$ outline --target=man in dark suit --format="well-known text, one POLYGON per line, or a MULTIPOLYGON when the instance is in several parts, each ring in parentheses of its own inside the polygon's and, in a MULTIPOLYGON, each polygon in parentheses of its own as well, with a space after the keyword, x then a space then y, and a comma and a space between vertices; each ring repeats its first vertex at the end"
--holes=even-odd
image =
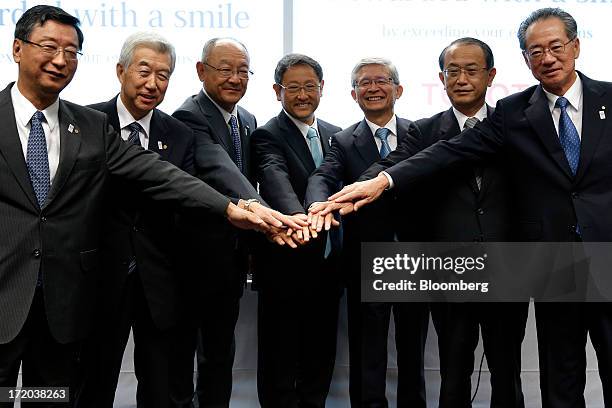
POLYGON ((90 332, 97 286, 100 277, 99 239, 106 186, 111 176, 126 181, 151 199, 182 207, 226 216, 234 224, 248 228, 266 228, 261 218, 238 208, 226 198, 207 185, 163 161, 154 153, 123 143, 109 124, 106 115, 59 99, 59 94, 75 75, 83 39, 78 20, 57 7, 35 6, 24 13, 16 24, 12 53, 18 67, 18 80, 0 93, 0 116, 5 135, 0 139, 0 208, 2 228, 0 236, 0 333, 0 386, 15 387, 21 363, 23 386, 70 386, 70 403, 42 404, 36 406, 70 406, 79 392, 79 363, 82 341, 90 332))
MULTIPOLYGON (((344 234, 342 256, 343 282, 347 287, 349 335, 350 379, 349 389, 352 407, 386 407, 388 403, 385 396, 387 367, 387 342, 391 312, 395 321, 396 345, 398 352, 398 374, 397 407, 426 407, 423 357, 429 316, 426 304, 404 303, 360 303, 360 254, 362 242, 414 241, 416 229, 410 217, 397 217, 397 213, 403 213, 413 206, 408 200, 396 200, 390 197, 354 216, 345 217, 342 221, 344 234)), ((310 178, 306 195, 306 203, 310 211, 322 207, 327 198, 343 185, 352 183, 371 165, 390 153, 415 127, 411 121, 397 117, 394 112, 395 101, 401 96, 403 91, 397 70, 389 60, 378 58, 366 58, 358 61, 351 74, 352 96, 366 116, 363 120, 336 134, 329 153, 322 164, 310 178)), ((327 220, 311 220, 320 229, 325 222, 328 230, 333 221, 328 215, 327 220)))
MULTIPOLYGON (((580 42, 577 36, 577 25, 572 16, 560 9, 546 8, 533 12, 520 26, 518 36, 524 59, 539 84, 498 101, 494 114, 482 123, 450 140, 440 142, 407 160, 414 152, 402 149, 368 172, 367 176, 376 178, 349 187, 332 199, 354 202, 357 208, 376 199, 393 183, 392 190, 399 194, 409 190, 411 185, 423 176, 462 162, 475 161, 491 157, 497 153, 506 159, 510 178, 514 223, 518 240, 551 242, 612 241, 612 220, 607 215, 612 204, 612 173, 608 170, 612 157, 611 128, 604 109, 612 103, 612 84, 593 80, 574 70, 580 51, 580 42), (386 174, 376 174, 386 167, 386 174)), ((609 303, 536 303, 536 320, 540 366, 540 383, 543 407, 584 407, 585 370, 586 366, 585 347, 588 332, 597 353, 605 405, 612 405, 612 335, 612 311, 609 303)), ((345 207, 344 213, 352 209, 345 207)))
MULTIPOLYGON (((255 180, 252 171, 250 145, 251 133, 257 126, 255 117, 237 104, 246 92, 250 75, 249 64, 249 55, 244 45, 235 40, 224 38, 213 38, 204 44, 202 58, 196 65, 198 76, 203 83, 203 89, 196 95, 189 97, 172 115, 193 129, 195 140, 195 175, 229 196, 248 200, 249 206, 260 206, 261 199, 255 187, 255 180)), ((203 222, 188 221, 185 243, 187 268, 195 276, 189 284, 194 290, 194 310, 196 323, 199 331, 197 346, 197 375, 196 391, 200 407, 228 407, 230 401, 232 386, 232 371, 235 347, 234 332, 239 312, 239 303, 246 281, 246 275, 249 268, 246 237, 230 226, 215 221, 215 227, 203 233, 203 222)))
MULTIPOLYGON (((491 407, 524 407, 520 377, 521 349, 529 303, 446 303, 431 303, 432 318, 438 336, 441 382, 439 408, 471 407, 471 378, 474 367, 474 353, 481 331, 486 358, 491 375, 491 407)), ((426 182, 418 192, 423 209, 424 221, 420 240, 425 242, 506 241, 510 240, 510 204, 506 177, 498 162, 490 161, 475 166, 468 164, 445 171, 426 182)), ((453 107, 428 118, 417 121, 416 125, 420 131, 419 149, 423 149, 440 140, 447 140, 492 114, 493 110, 485 104, 486 93, 496 74, 493 54, 488 44, 473 38, 462 38, 454 41, 441 52, 439 59, 439 78, 453 107)))
MULTIPOLYGON (((152 203, 121 180, 111 177, 111 191, 105 204, 108 215, 104 223, 103 246, 103 264, 105 292, 99 327, 93 339, 92 358, 97 358, 97 364, 91 364, 93 373, 86 383, 80 403, 84 407, 112 407, 119 376, 123 354, 132 328, 135 342, 134 357, 135 371, 138 382, 136 397, 138 406, 151 407, 190 406, 193 387, 176 388, 193 381, 193 355, 184 352, 185 328, 180 319, 184 314, 178 282, 177 235, 175 212, 166 206, 152 203), (174 369, 182 363, 189 369, 174 369), (180 375, 185 375, 184 380, 176 377, 180 375)), ((107 114, 111 125, 121 131, 122 139, 157 153, 161 159, 169 162, 189 173, 193 173, 193 133, 185 124, 155 108, 163 101, 176 60, 174 48, 167 40, 153 33, 136 33, 126 39, 122 47, 116 69, 121 86, 120 94, 109 101, 90 106, 107 114)))
MULTIPOLYGON (((255 254, 255 279, 258 290, 258 395, 261 407, 324 407, 334 369, 339 295, 338 275, 333 254, 336 239, 327 240, 327 233, 298 249, 281 248, 279 252, 267 242, 262 242, 255 254)), ((322 161, 329 148, 330 139, 340 128, 315 117, 324 82, 321 66, 310 57, 299 54, 288 54, 279 61, 276 68, 274 89, 283 109, 277 116, 255 131, 252 136, 253 158, 261 195, 274 209, 306 218, 303 205, 309 176, 322 161)), ((305 228, 301 237, 304 241, 309 241, 309 231, 305 228)))

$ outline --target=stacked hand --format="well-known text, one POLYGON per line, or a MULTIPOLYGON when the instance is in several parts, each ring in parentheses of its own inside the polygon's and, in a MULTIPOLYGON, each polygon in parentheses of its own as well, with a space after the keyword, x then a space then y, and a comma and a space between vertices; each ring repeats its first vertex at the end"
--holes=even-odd
POLYGON ((389 182, 386 176, 381 173, 375 178, 370 180, 357 182, 346 186, 340 191, 329 197, 329 201, 336 205, 328 205, 325 209, 320 212, 319 216, 326 216, 340 207, 340 214, 345 215, 357 210, 362 207, 378 199, 383 192, 389 187, 389 182))

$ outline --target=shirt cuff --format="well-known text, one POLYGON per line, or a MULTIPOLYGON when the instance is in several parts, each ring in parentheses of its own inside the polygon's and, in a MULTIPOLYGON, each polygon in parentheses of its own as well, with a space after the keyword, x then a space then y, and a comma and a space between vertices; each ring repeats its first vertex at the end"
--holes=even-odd
POLYGON ((385 190, 388 190, 393 189, 394 185, 393 179, 392 178, 390 174, 385 171, 382 171, 380 174, 384 175, 387 178, 389 185, 385 190))

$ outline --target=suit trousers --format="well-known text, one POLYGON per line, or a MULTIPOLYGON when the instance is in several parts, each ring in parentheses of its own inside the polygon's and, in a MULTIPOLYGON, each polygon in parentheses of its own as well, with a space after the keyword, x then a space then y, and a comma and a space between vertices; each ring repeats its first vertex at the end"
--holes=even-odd
POLYGON ((282 294, 260 290, 258 297, 258 360, 257 377, 258 397, 262 408, 324 408, 331 381, 335 362, 339 300, 339 292, 330 290, 326 292, 314 293, 292 293, 282 294))
MULTIPOLYGON (((23 327, 17 337, 8 343, 0 345, 0 387, 16 387, 20 365, 22 369, 22 387, 42 386, 55 387, 69 387, 69 403, 22 402, 20 407, 43 408, 73 407, 81 387, 81 375, 80 356, 82 346, 81 342, 61 344, 56 341, 50 332, 45 312, 42 288, 37 288, 28 316, 23 327)), ((12 407, 14 403, 0 402, 0 408, 7 408, 12 407)))
POLYGON ((608 303, 549 303, 535 302, 535 310, 540 370, 540 384, 543 408, 585 408, 584 392, 586 380, 586 351, 587 333, 589 334, 597 356, 605 407, 612 407, 612 305, 608 303))
POLYGON ((482 333, 484 351, 491 376, 491 397, 490 408, 524 408, 524 401, 521 385, 521 348, 524 337, 529 303, 431 303, 432 319, 438 335, 438 343, 441 377, 439 408, 471 408, 472 388, 471 378, 474 368, 474 353, 479 340, 479 333, 482 333))
MULTIPOLYGON (((367 408, 385 408, 389 406, 385 395, 387 371, 388 338, 391 313, 394 319, 398 374, 397 408, 426 408, 426 397, 424 371, 424 351, 426 342, 429 320, 428 303, 358 303, 359 292, 349 294, 349 340, 351 377, 360 376, 359 399, 355 396, 358 387, 351 387, 351 406, 367 408)), ((353 377, 352 382, 356 381, 353 377)))
POLYGON ((121 368, 122 360, 131 329, 133 330, 135 375, 138 381, 136 393, 137 406, 145 408, 191 408, 193 376, 193 354, 188 354, 189 332, 186 325, 178 325, 160 331, 152 320, 138 270, 128 276, 118 304, 108 313, 102 329, 88 343, 86 356, 88 367, 84 390, 77 404, 79 408, 112 408, 121 368))
POLYGON ((197 363, 197 379, 196 383, 197 407, 204 408, 228 408, 230 403, 232 388, 232 374, 235 351, 235 328, 239 313, 240 298, 237 294, 225 292, 210 294, 204 294, 197 304, 197 343, 192 344, 191 351, 191 357, 196 351, 197 363))

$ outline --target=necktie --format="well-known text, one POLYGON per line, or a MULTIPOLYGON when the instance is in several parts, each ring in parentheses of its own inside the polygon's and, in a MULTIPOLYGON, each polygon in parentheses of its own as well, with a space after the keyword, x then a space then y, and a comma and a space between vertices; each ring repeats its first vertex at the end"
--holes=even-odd
POLYGON ((31 126, 27 145, 26 162, 33 188, 40 208, 42 208, 44 204, 50 188, 50 175, 48 155, 45 134, 42 126, 42 122, 45 118, 43 112, 37 111, 31 119, 31 126))
POLYGON ((307 132, 307 136, 312 157, 316 167, 319 167, 323 161, 323 153, 322 153, 318 135, 316 129, 310 127, 307 132))
POLYGON ((391 151, 390 145, 389 145, 388 141, 388 137, 390 133, 390 130, 386 128, 380 128, 376 130, 375 136, 379 138, 381 140, 381 144, 380 153, 381 158, 386 158, 391 151))
POLYGON ((129 141, 127 142, 135 145, 142 146, 140 139, 140 132, 144 133, 144 130, 141 125, 137 122, 132 122, 132 123, 127 126, 127 127, 130 132, 127 141, 129 141))
POLYGON ((575 175, 578 167, 580 151, 580 139, 577 130, 569 116, 566 109, 569 101, 564 97, 559 97, 556 102, 555 107, 559 107, 561 112, 559 122, 559 138, 561 146, 562 146, 571 169, 573 175, 575 175))
MULTIPOLYGON (((320 166, 324 159, 319 140, 318 134, 315 128, 311 127, 308 130, 307 135, 309 146, 314 163, 317 168, 320 166)), ((331 253, 332 249, 332 245, 330 235, 330 233, 328 233, 326 241, 324 256, 326 260, 331 253)))
POLYGON ((243 172, 242 153, 241 141, 239 132, 238 123, 236 116, 231 115, 229 122, 233 144, 237 167, 243 172))
MULTIPOLYGON (((481 190, 482 180, 483 171, 482 167, 478 166, 473 168, 475 169, 474 170, 476 182, 478 190, 481 190)), ((473 128, 479 121, 479 119, 475 117, 470 117, 465 121, 464 125, 464 129, 473 128)))

